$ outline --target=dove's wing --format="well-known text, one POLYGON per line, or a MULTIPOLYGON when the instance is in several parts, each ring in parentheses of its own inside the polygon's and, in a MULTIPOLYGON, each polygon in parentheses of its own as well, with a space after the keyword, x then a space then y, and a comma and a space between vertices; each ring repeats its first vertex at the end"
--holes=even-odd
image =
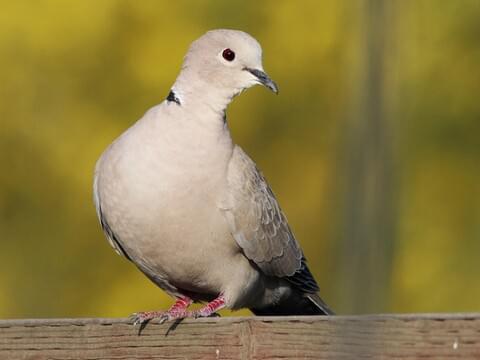
POLYGON ((318 286, 308 268, 303 254, 271 189, 263 176, 254 163, 243 151, 240 147, 236 146, 228 168, 228 198, 225 203, 224 212, 230 227, 233 236, 238 244, 243 250, 246 257, 252 261, 267 275, 285 278, 298 288, 306 292, 318 292, 318 286))

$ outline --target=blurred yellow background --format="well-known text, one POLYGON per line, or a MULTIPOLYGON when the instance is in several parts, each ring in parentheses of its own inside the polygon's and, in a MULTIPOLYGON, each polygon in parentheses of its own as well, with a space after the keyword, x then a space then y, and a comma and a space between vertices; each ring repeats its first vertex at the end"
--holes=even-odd
POLYGON ((228 120, 235 140, 255 159, 271 184, 320 284, 322 296, 337 313, 396 312, 480 312, 480 0, 343 1, 192 1, 116 0, 82 1, 39 0, 35 1, 1 1, 0 19, 0 318, 33 317, 126 316, 135 311, 166 308, 172 301, 127 261, 114 253, 101 233, 92 200, 92 174, 95 162, 105 147, 149 108, 164 99, 174 81, 189 43, 211 28, 242 29, 257 38, 264 48, 264 67, 280 88, 279 97, 258 86, 239 96, 228 110, 228 120))

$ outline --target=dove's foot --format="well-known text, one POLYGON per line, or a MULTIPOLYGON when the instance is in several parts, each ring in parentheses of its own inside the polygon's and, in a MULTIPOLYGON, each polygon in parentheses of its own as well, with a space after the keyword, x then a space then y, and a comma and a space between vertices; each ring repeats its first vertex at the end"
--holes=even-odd
POLYGON ((159 319, 159 323, 163 323, 165 322, 189 317, 194 318, 216 316, 217 311, 225 307, 225 300, 222 294, 220 296, 198 310, 191 311, 187 311, 188 306, 192 303, 192 300, 188 298, 183 298, 177 299, 176 303, 167 311, 155 311, 141 312, 133 314, 133 324, 135 325, 139 324, 144 326, 148 321, 155 319, 159 319))
POLYGON ((220 296, 213 300, 203 307, 201 309, 190 312, 189 316, 194 318, 205 317, 215 316, 217 311, 225 307, 225 299, 222 294, 220 296))
POLYGON ((160 318, 165 312, 159 311, 147 311, 145 312, 140 312, 132 314, 131 319, 133 320, 133 324, 134 326, 140 324, 140 325, 146 323, 151 320, 156 318, 160 318))
POLYGON ((140 324, 141 325, 145 324, 151 320, 155 319, 159 319, 159 322, 162 323, 176 319, 184 318, 189 316, 189 312, 187 310, 188 306, 193 302, 190 298, 185 297, 177 299, 174 305, 167 311, 151 311, 135 313, 132 316, 134 325, 140 324))

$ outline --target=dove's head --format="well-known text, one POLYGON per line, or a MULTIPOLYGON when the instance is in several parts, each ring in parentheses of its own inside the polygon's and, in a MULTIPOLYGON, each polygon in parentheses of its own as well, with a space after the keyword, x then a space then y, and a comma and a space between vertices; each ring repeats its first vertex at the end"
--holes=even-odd
POLYGON ((243 31, 221 29, 210 31, 192 43, 185 57, 181 73, 173 89, 185 93, 189 87, 189 92, 217 94, 221 97, 231 98, 253 85, 260 84, 265 86, 274 92, 278 93, 277 85, 273 82, 263 69, 262 60, 262 50, 260 44, 252 37, 243 31))

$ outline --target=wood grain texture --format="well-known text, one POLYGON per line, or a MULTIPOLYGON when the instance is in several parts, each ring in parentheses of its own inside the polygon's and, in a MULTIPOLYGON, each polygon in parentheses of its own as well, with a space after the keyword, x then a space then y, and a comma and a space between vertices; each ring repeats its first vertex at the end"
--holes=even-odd
POLYGON ((175 325, 150 322, 140 335, 127 319, 48 319, 26 320, 0 320, 0 359, 91 359, 290 359, 480 359, 480 314, 455 314, 425 315, 385 315, 318 317, 240 317, 187 320, 175 325))

